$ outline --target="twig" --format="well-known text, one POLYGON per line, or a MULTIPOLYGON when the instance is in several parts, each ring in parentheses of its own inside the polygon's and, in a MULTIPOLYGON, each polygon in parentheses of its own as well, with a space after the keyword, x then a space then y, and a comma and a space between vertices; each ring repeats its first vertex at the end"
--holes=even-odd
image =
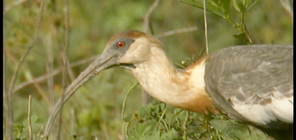
MULTIPOLYGON (((68 65, 68 55, 69 39, 69 2, 70 1, 66 0, 65 9, 65 25, 66 29, 65 38, 65 48, 64 57, 64 61, 65 67, 64 65, 63 80, 63 90, 64 88, 63 93, 61 99, 64 100, 64 96, 67 86, 67 81, 68 65)), ((60 117, 58 127, 57 136, 57 140, 60 140, 61 137, 60 137, 62 125, 62 121, 63 107, 64 104, 63 103, 61 104, 60 117)))
POLYGON ((285 10, 286 11, 288 12, 292 19, 292 23, 293 21, 293 10, 291 5, 290 0, 280 0, 281 4, 285 10))
POLYGON ((184 112, 186 113, 185 119, 183 125, 182 129, 183 127, 183 140, 187 140, 187 130, 186 126, 188 121, 189 113, 188 111, 184 112))
POLYGON ((28 48, 26 53, 25 54, 21 59, 19 65, 18 65, 16 70, 13 74, 9 87, 7 95, 8 100, 7 102, 8 106, 7 115, 7 132, 8 140, 9 140, 13 139, 12 132, 13 118, 13 114, 12 97, 12 93, 15 83, 16 80, 21 66, 30 52, 37 42, 39 38, 39 30, 41 25, 41 21, 43 13, 44 0, 43 2, 42 0, 40 7, 40 14, 38 19, 37 20, 37 25, 34 39, 32 43, 28 48))
POLYGON ((197 27, 195 26, 191 27, 190 27, 178 29, 170 31, 168 31, 164 33, 159 35, 155 35, 155 37, 160 38, 161 38, 173 35, 187 32, 191 32, 197 30, 197 27))
POLYGON ((31 109, 32 97, 33 96, 29 95, 28 104, 28 125, 29 129, 28 127, 29 136, 29 140, 32 140, 32 133, 31 118, 31 109))
POLYGON ((139 82, 138 82, 134 84, 129 90, 125 96, 122 106, 121 117, 122 121, 124 118, 124 113, 126 104, 127 98, 133 89, 138 85, 139 85, 139 82))
POLYGON ((248 30, 246 26, 245 22, 241 22, 243 23, 242 27, 243 26, 242 28, 244 29, 242 29, 246 36, 248 41, 248 43, 253 44, 253 42, 248 30))
POLYGON ((207 56, 209 54, 208 45, 208 40, 207 29, 207 25, 206 10, 206 2, 207 1, 203 0, 203 5, 204 9, 203 7, 204 18, 204 22, 205 34, 206 52, 207 56))
MULTIPOLYGON (((12 93, 14 93, 23 88, 27 86, 35 83, 39 83, 44 81, 50 77, 54 76, 58 74, 62 71, 62 68, 57 70, 52 71, 52 73, 44 75, 34 79, 31 81, 25 82, 19 85, 15 88, 14 89, 12 93)), ((92 61, 99 56, 97 55, 93 56, 92 56, 88 58, 81 60, 80 60, 69 65, 69 67, 73 68, 74 67, 87 63, 92 61)))
POLYGON ((125 137, 128 138, 129 137, 128 134, 128 128, 130 124, 130 122, 127 122, 125 126, 125 137))
MULTIPOLYGON (((175 112, 176 108, 174 111, 174 115, 173 118, 175 118, 178 122, 177 116, 182 112, 186 110, 179 110, 176 114, 175 112)), ((172 118, 169 124, 170 126, 172 124, 173 120, 172 118)))
POLYGON ((43 129, 43 125, 41 125, 37 134, 36 137, 40 137, 43 129))
POLYGON ((69 77, 72 83, 75 79, 74 71, 70 68, 72 67, 68 64, 70 64, 69 59, 66 60, 68 60, 67 65, 68 63, 67 68, 67 72, 69 77))
POLYGON ((75 135, 78 133, 76 132, 77 118, 76 113, 74 108, 72 106, 71 111, 71 135, 75 135))
POLYGON ((156 8, 159 4, 159 1, 161 0, 155 0, 146 13, 143 21, 144 23, 143 22, 144 32, 148 33, 150 22, 150 18, 152 13, 156 8))
MULTIPOLYGON (((47 72, 49 75, 53 73, 53 65, 54 59, 52 50, 53 48, 52 49, 51 37, 47 44, 46 46, 45 44, 47 51, 48 60, 47 65, 47 72)), ((49 101, 50 99, 49 105, 50 110, 49 108, 50 113, 53 107, 55 102, 54 97, 54 89, 53 76, 51 76, 47 78, 47 83, 49 95, 49 101)))
POLYGON ((19 0, 15 2, 11 5, 10 6, 6 6, 6 8, 4 8, 4 12, 3 10, 4 14, 5 14, 9 11, 18 6, 22 4, 28 0, 19 0))
POLYGON ((161 121, 165 127, 167 132, 169 132, 169 129, 166 123, 163 118, 167 110, 166 108, 165 108, 160 117, 158 121, 158 123, 161 121))
MULTIPOLYGON (((125 96, 125 97, 122 104, 121 118, 123 121, 124 117, 124 113, 126 104, 127 98, 130 94, 133 89, 138 85, 140 84, 138 82, 134 84, 129 90, 125 96)), ((127 132, 127 128, 129 124, 129 122, 125 122, 128 123, 123 127, 123 131, 125 135, 124 134, 125 138, 122 139, 126 139, 128 136, 127 132)))

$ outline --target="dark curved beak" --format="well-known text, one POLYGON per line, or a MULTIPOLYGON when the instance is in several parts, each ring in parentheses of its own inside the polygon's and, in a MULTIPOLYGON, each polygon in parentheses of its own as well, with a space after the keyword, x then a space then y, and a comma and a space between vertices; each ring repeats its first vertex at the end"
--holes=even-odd
POLYGON ((115 65, 117 65, 116 59, 118 58, 118 54, 117 53, 113 51, 106 50, 96 59, 82 72, 80 74, 67 88, 64 93, 62 97, 56 103, 51 115, 48 120, 47 125, 46 125, 43 137, 47 138, 51 128, 51 126, 55 119, 57 115, 60 111, 63 104, 74 94, 76 90, 92 78, 99 73, 104 70, 115 65))

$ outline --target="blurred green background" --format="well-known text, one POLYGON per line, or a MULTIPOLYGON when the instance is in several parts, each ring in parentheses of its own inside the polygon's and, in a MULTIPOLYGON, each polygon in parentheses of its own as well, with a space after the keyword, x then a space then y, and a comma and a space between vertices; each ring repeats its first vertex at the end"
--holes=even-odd
MULTIPOLYGON (((121 106, 125 95, 134 83, 138 82, 128 70, 115 68, 104 71, 80 88, 70 100, 64 105, 62 130, 61 134, 63 139, 74 139, 72 135, 77 135, 77 139, 120 139, 123 135, 124 122, 121 118, 121 106)), ((70 65, 78 61, 100 54, 103 50, 107 41, 113 34, 132 29, 143 31, 143 18, 153 2, 152 0, 73 0, 69 0, 69 14, 70 24, 68 57, 70 65)), ((160 35, 168 31, 190 27, 198 27, 195 31, 177 34, 160 38, 169 56, 175 64, 179 64, 185 60, 196 58, 205 45, 203 22, 203 10, 180 2, 176 0, 161 0, 158 6, 152 14, 150 19, 154 35, 160 35)), ((64 67, 62 55, 65 45, 65 1, 53 0, 46 0, 44 6, 39 31, 39 38, 34 47, 28 55, 21 67, 15 84, 15 88, 36 78, 47 75, 51 71, 60 70, 64 67)), ((4 93, 7 93, 9 84, 21 58, 33 42, 37 27, 37 21, 39 17, 42 0, 26 0, 10 9, 8 9, 20 0, 4 0, 4 26, 4 93)), ((52 77, 52 82, 48 79, 24 86, 12 94, 14 129, 14 137, 21 139, 28 137, 27 110, 28 96, 32 94, 32 124, 34 137, 38 138, 43 131, 53 105, 49 94, 54 94, 55 102, 61 95, 63 90, 62 81, 62 71, 52 77)), ((283 7, 280 1, 259 0, 253 8, 245 14, 245 20, 249 33, 253 40, 254 44, 293 44, 293 25, 291 16, 283 7)), ((241 45, 240 41, 233 36, 237 32, 230 23, 221 17, 209 12, 207 12, 209 49, 210 52, 234 45, 241 45)), ((141 87, 137 86, 128 97, 125 114, 131 114, 142 107, 141 87)), ((91 61, 84 63, 72 68, 71 74, 68 78, 68 84, 84 70, 91 61)), ((4 125, 7 113, 7 105, 5 101, 4 108, 4 125)), ((235 11, 231 11, 236 21, 240 20, 235 11)), ((187 60, 185 65, 191 64, 187 60)))

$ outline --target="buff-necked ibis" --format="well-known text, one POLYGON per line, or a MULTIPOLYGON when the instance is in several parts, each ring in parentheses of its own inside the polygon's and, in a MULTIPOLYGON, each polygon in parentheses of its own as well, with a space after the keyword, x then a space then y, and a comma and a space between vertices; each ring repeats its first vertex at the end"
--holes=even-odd
MULTIPOLYGON (((236 46, 223 49, 203 57, 185 69, 180 69, 176 68, 168 57, 160 41, 153 36, 139 31, 127 31, 113 36, 107 43, 106 47, 103 53, 95 60, 70 84, 65 93, 63 102, 66 102, 75 91, 92 77, 98 74, 103 70, 113 67, 118 66, 129 69, 137 79, 144 90, 154 98, 172 106, 192 111, 203 113, 224 113, 234 120, 246 122, 251 124, 268 128, 280 128, 285 125, 293 124, 293 45, 256 45, 236 46)), ((52 122, 61 108, 62 100, 60 99, 57 103, 49 120, 46 129, 45 135, 48 134, 52 122)))

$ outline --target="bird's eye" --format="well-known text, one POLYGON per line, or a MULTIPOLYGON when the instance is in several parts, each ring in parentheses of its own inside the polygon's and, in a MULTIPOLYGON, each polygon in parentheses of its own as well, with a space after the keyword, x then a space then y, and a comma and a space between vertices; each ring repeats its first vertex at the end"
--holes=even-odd
POLYGON ((123 48, 125 46, 125 42, 123 41, 118 41, 116 45, 117 48, 123 48))

